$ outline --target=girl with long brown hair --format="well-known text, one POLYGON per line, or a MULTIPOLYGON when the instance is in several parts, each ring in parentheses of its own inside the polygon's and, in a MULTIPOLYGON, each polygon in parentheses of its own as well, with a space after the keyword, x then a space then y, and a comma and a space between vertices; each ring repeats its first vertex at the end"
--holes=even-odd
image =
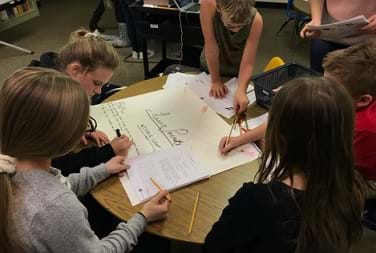
POLYGON ((82 168, 81 172, 64 177, 59 170, 51 167, 51 159, 69 152, 78 142, 86 128, 89 116, 89 100, 83 89, 74 81, 65 75, 53 70, 45 70, 37 68, 17 70, 5 82, 0 91, 0 252, 129 252, 137 242, 137 238, 145 229, 148 222, 165 217, 170 203, 165 198, 165 192, 159 194, 146 204, 140 213, 136 214, 126 223, 121 222, 113 232, 100 240, 91 229, 87 219, 88 213, 77 197, 85 194, 98 183, 113 174, 122 173, 129 167, 123 163, 124 157, 118 156, 93 168, 82 168))
POLYGON ((218 222, 214 225, 205 242, 205 252, 227 252, 291 252, 334 253, 347 252, 355 240, 360 238, 362 229, 361 218, 363 203, 363 192, 359 178, 354 169, 352 146, 353 139, 354 113, 352 99, 343 86, 323 78, 311 79, 294 79, 282 87, 276 96, 270 109, 268 126, 266 134, 266 145, 256 183, 247 183, 229 200, 229 204, 224 210, 218 222))

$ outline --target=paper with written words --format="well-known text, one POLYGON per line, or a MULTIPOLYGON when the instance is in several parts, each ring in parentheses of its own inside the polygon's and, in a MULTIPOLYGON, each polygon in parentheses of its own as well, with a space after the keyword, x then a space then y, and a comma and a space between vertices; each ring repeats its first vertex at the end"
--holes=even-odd
POLYGON ((131 203, 133 206, 141 203, 149 199, 159 191, 155 185, 151 183, 151 178, 157 182, 163 189, 170 191, 174 190, 209 177, 209 172, 199 164, 199 162, 194 158, 192 153, 188 146, 184 145, 167 149, 127 159, 125 162, 131 166, 126 175, 120 178, 122 184, 126 191, 131 203))
MULTIPOLYGON (((224 98, 220 99, 215 98, 210 96, 209 93, 211 85, 211 80, 210 76, 204 72, 197 75, 178 73, 170 74, 167 79, 166 83, 164 86, 165 89, 173 88, 177 88, 188 87, 201 99, 211 108, 216 112, 221 115, 227 118, 230 118, 236 114, 233 109, 234 99, 238 85, 237 82, 238 78, 233 78, 225 83, 228 89, 228 94, 224 98)), ((257 100, 256 99, 252 84, 248 86, 247 95, 251 105, 253 103, 257 100)))
POLYGON ((364 15, 360 15, 349 19, 337 22, 326 24, 315 26, 309 25, 308 28, 312 30, 316 30, 320 31, 320 38, 331 41, 343 43, 343 38, 351 38, 352 36, 356 36, 361 35, 359 28, 369 23, 369 22, 364 15))
MULTIPOLYGON (((115 137, 115 129, 120 129, 121 133, 130 137, 134 142, 127 157, 131 157, 177 146, 184 144, 188 145, 194 156, 204 168, 208 170, 210 175, 214 175, 258 158, 259 154, 254 148, 254 152, 234 152, 222 157, 218 151, 218 145, 220 138, 229 134, 230 126, 190 90, 182 88, 183 89, 167 89, 153 92, 108 103, 97 105, 91 107, 91 114, 97 121, 99 130, 103 131, 111 138, 115 137)), ((239 130, 235 130, 234 135, 239 134, 239 130)))

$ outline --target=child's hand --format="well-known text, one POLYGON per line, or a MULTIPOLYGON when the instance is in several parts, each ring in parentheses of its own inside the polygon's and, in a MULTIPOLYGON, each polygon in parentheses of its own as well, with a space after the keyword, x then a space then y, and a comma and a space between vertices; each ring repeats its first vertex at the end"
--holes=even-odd
POLYGON ((167 191, 163 191, 158 193, 150 200, 144 205, 141 211, 142 214, 144 215, 148 222, 156 221, 157 220, 166 218, 169 209, 170 203, 170 201, 166 199, 166 195, 169 193, 167 191))
POLYGON ((218 82, 213 82, 211 87, 209 93, 210 96, 214 96, 216 98, 221 98, 225 97, 228 92, 228 88, 220 81, 218 82))
POLYGON ((222 137, 219 144, 219 152, 223 155, 227 153, 231 150, 241 145, 243 144, 239 141, 240 137, 230 137, 228 142, 226 146, 226 143, 227 137, 222 137))
POLYGON ((130 166, 124 163, 124 157, 122 156, 115 156, 107 162, 105 163, 107 171, 111 174, 119 174, 119 176, 123 176, 130 167, 130 166))
POLYGON ((240 113, 246 110, 249 103, 249 100, 245 92, 241 91, 238 90, 235 95, 234 100, 234 109, 235 113, 240 113))
POLYGON ((115 155, 123 156, 126 157, 130 148, 133 144, 133 141, 129 139, 126 135, 122 135, 121 137, 116 137, 111 141, 111 145, 115 155))
POLYGON ((372 16, 368 18, 369 24, 366 25, 360 28, 360 29, 363 33, 370 34, 375 34, 376 32, 376 15, 372 15, 372 16))
POLYGON ((83 145, 87 145, 88 143, 88 139, 92 139, 98 147, 101 147, 109 143, 110 143, 108 136, 103 132, 97 130, 93 132, 86 132, 84 136, 81 138, 81 142, 83 145))
POLYGON ((321 23, 321 21, 315 21, 311 20, 313 21, 308 22, 303 28, 300 32, 301 39, 302 38, 315 38, 320 36, 320 31, 314 30, 309 29, 308 27, 309 25, 316 26, 320 25, 321 23))

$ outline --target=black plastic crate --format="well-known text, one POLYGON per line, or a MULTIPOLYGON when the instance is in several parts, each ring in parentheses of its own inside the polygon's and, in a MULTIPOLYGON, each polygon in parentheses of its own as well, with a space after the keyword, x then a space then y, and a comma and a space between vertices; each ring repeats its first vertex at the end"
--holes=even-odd
POLYGON ((251 78, 254 84, 254 88, 256 97, 256 101, 259 105, 269 109, 271 105, 273 98, 275 94, 273 90, 281 86, 287 82, 295 78, 300 77, 316 76, 320 76, 321 74, 313 70, 298 64, 286 64, 281 66, 254 76, 251 78))

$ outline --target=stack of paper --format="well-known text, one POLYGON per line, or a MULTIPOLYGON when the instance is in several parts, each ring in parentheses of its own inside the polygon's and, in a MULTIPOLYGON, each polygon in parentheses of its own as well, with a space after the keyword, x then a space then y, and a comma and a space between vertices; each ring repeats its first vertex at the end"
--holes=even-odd
POLYGON ((155 185, 151 183, 151 178, 157 182, 160 186, 166 190, 171 191, 201 180, 205 179, 209 177, 209 172, 200 165, 198 161, 194 157, 188 146, 181 146, 168 149, 128 159, 125 162, 131 166, 126 175, 120 179, 120 180, 126 191, 132 205, 137 205, 149 199, 159 191, 155 185))

